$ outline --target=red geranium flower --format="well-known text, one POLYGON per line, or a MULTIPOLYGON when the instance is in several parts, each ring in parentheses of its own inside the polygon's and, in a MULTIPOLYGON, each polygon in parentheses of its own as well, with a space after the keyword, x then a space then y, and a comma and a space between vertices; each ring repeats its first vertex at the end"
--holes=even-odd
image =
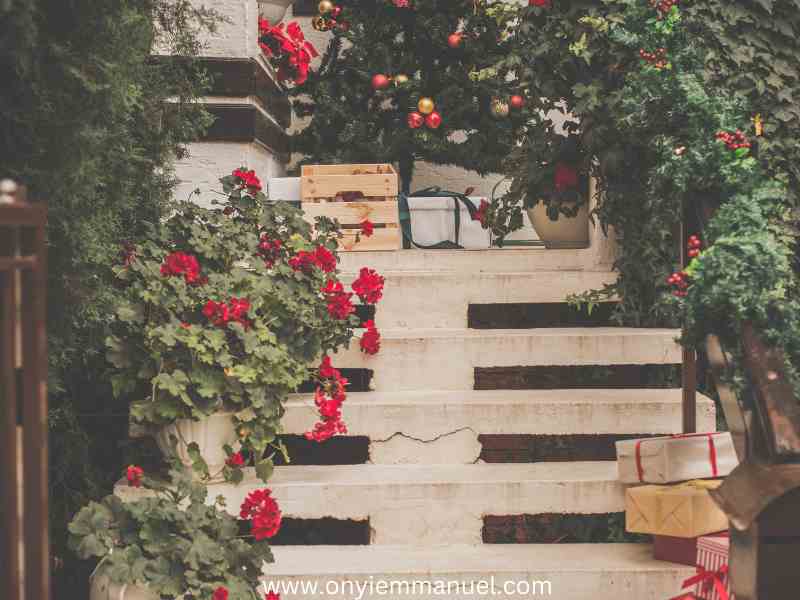
POLYGON ((578 183, 578 174, 576 169, 572 166, 565 163, 558 163, 555 168, 554 183, 556 191, 560 192, 577 187, 578 183))
POLYGON ((351 301, 353 294, 344 292, 344 289, 341 283, 329 280, 326 285, 321 290, 326 297, 328 311, 330 315, 339 320, 344 320, 356 310, 351 301))
POLYGON ((203 313, 216 327, 226 327, 229 322, 237 322, 243 325, 246 329, 250 326, 250 322, 247 318, 247 313, 251 306, 248 299, 231 297, 227 303, 217 302, 209 299, 203 309, 203 313))
POLYGON ((267 268, 273 267, 281 255, 283 246, 281 240, 277 239, 271 240, 265 232, 260 237, 258 249, 258 254, 264 261, 267 268))
POLYGON ((331 357, 327 355, 323 357, 321 364, 319 368, 319 376, 324 379, 332 379, 340 377, 340 372, 332 366, 332 362, 331 357))
POLYGON ((252 491, 245 499, 240 510, 240 518, 251 521, 251 528, 254 538, 258 541, 273 537, 277 534, 280 528, 282 516, 278 504, 272 496, 270 489, 261 489, 252 491))
POLYGON ((218 587, 213 594, 212 600, 228 600, 229 593, 227 589, 223 587, 218 587))
POLYGON ((362 335, 360 342, 361 351, 369 355, 374 355, 378 353, 380 349, 380 345, 381 337, 379 332, 375 326, 374 321, 370 320, 363 324, 365 331, 362 335))
POLYGON ((336 268, 337 263, 334 254, 324 246, 318 246, 314 253, 314 257, 316 260, 317 266, 326 273, 333 272, 336 268))
POLYGON ((129 465, 127 469, 126 475, 129 486, 137 488, 141 487, 144 473, 143 469, 141 467, 133 465, 129 465))
POLYGON ((371 269, 365 267, 360 270, 359 276, 352 284, 353 291, 358 295, 362 302, 369 304, 376 304, 382 297, 382 293, 385 281, 377 272, 371 269))
POLYGON ((361 223, 361 234, 367 237, 371 237, 374 233, 374 224, 370 220, 366 220, 361 223))
POLYGON ((274 592, 271 591, 265 596, 265 600, 280 600, 280 595, 274 592))
POLYGON ((196 284, 202 282, 199 276, 200 270, 200 266, 195 256, 181 252, 173 252, 165 258, 160 268, 161 275, 166 277, 183 275, 187 284, 196 284))
POLYGON ((475 214, 471 218, 476 221, 480 222, 482 226, 486 227, 487 223, 488 211, 491 205, 486 199, 482 199, 479 207, 475 214))
POLYGON ((544 7, 548 7, 550 3, 550 0, 529 0, 529 6, 544 7))
POLYGON ((243 168, 235 170, 232 175, 240 180, 240 189, 246 189, 251 193, 255 193, 262 190, 262 185, 260 180, 256 175, 254 170, 247 170, 243 168))
POLYGON ((245 460, 241 452, 234 452, 226 461, 226 465, 232 468, 242 468, 245 464, 245 460))
POLYGON ((311 61, 319 55, 316 48, 309 42, 305 38, 302 30, 297 22, 288 23, 284 31, 284 22, 274 26, 265 19, 260 19, 259 24, 259 45, 263 53, 278 64, 278 79, 282 81, 291 80, 298 85, 304 83, 307 79, 311 61))

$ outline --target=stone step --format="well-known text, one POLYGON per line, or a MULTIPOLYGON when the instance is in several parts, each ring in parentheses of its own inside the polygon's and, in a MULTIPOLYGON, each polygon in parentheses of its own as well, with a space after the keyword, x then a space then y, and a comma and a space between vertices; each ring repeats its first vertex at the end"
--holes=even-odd
POLYGON ((283 600, 312 599, 321 595, 339 599, 433 600, 443 598, 494 598, 511 600, 527 597, 549 597, 561 600, 662 600, 678 595, 683 581, 694 574, 694 568, 653 560, 651 546, 644 544, 525 544, 433 547, 427 548, 395 546, 291 546, 274 548, 276 563, 264 566, 264 585, 273 585, 283 600))
POLYGON ((438 272, 453 271, 464 273, 493 272, 519 272, 587 270, 595 270, 597 262, 597 250, 592 248, 584 249, 546 249, 542 247, 532 248, 498 248, 479 250, 409 250, 389 251, 341 252, 340 269, 344 272, 357 272, 362 267, 367 266, 380 272, 401 271, 434 271, 438 272))
MULTIPOLYGON (((617 273, 600 271, 556 270, 558 271, 496 272, 390 271, 381 273, 386 281, 383 298, 377 307, 376 320, 377 326, 386 328, 425 327, 460 328, 467 327, 467 313, 469 304, 547 303, 562 303, 569 295, 601 288, 616 281, 617 273)), ((342 275, 346 281, 351 281, 357 276, 351 273, 342 275)))
POLYGON ((516 330, 429 329, 381 329, 382 340, 380 352, 372 357, 361 353, 357 341, 334 357, 336 367, 374 370, 372 385, 374 391, 435 390, 470 390, 474 388, 474 368, 479 367, 497 367, 558 365, 680 364, 682 360, 681 347, 677 344, 678 330, 610 327, 577 327, 516 330))
MULTIPOLYGON (((276 467, 267 487, 272 489, 284 516, 302 519, 330 518, 370 521, 373 544, 404 544, 481 543, 483 516, 550 513, 569 514, 602 514, 622 511, 624 507, 624 486, 618 482, 615 462, 571 462, 567 463, 441 465, 376 465, 294 466, 276 467)), ((243 483, 237 486, 221 483, 209 484, 209 499, 223 494, 230 510, 236 512, 249 491, 264 486, 248 468, 243 483)), ((138 496, 139 490, 119 485, 117 492, 126 498, 138 496)))
MULTIPOLYGON (((370 437, 370 461, 379 464, 415 464, 474 463, 482 452, 478 435, 503 434, 559 435, 584 434, 668 434, 681 432, 682 391, 678 389, 570 389, 562 390, 420 391, 351 393, 343 406, 343 413, 349 435, 370 437)), ((289 434, 301 434, 310 429, 317 418, 313 395, 295 395, 288 401, 283 421, 284 431, 289 434)), ((702 431, 715 431, 715 408, 712 400, 699 394, 697 411, 698 429, 702 431)))

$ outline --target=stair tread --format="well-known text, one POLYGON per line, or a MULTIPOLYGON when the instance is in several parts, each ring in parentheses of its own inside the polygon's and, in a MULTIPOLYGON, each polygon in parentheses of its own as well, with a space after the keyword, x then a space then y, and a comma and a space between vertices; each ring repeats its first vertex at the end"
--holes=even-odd
POLYGON ((424 328, 416 329, 412 328, 384 329, 379 330, 383 340, 424 339, 457 338, 459 339, 525 337, 580 337, 651 336, 672 336, 677 337, 680 333, 680 329, 662 328, 602 327, 585 326, 587 327, 566 327, 523 329, 479 329, 457 328, 424 328))
POLYGON ((422 573, 432 575, 460 574, 493 572, 510 574, 548 571, 569 572, 604 571, 673 572, 682 576, 694 573, 695 568, 656 560, 652 556, 652 547, 648 544, 618 543, 595 544, 501 544, 432 546, 428 547, 380 545, 358 546, 285 546, 272 548, 277 562, 265 566, 265 574, 269 576, 296 576, 397 575, 422 573))

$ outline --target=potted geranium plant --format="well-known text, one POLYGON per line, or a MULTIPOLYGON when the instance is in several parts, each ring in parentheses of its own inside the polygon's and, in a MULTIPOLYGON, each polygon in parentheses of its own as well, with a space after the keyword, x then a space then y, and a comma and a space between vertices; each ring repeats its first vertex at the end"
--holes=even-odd
POLYGON ((207 505, 207 487, 193 480, 190 473, 175 460, 168 482, 146 477, 139 467, 131 466, 128 470, 128 485, 142 489, 141 497, 125 501, 113 495, 89 504, 79 511, 69 526, 71 548, 83 559, 94 558, 101 559, 91 581, 91 600, 157 600, 161 598, 192 598, 198 600, 263 600, 264 596, 259 587, 264 562, 274 562, 268 541, 281 527, 281 511, 267 489, 255 490, 248 495, 239 510, 239 518, 226 512, 219 500, 207 505))
POLYGON ((582 151, 578 135, 544 132, 527 135, 509 158, 508 169, 511 184, 508 192, 494 201, 487 220, 497 238, 501 240, 512 231, 522 226, 522 209, 526 210, 532 225, 546 246, 552 248, 568 248, 585 247, 588 243, 588 214, 591 162, 582 151))
MULTIPOLYGON (((272 470, 272 454, 283 449, 276 440, 287 395, 312 378, 319 380, 319 396, 331 400, 320 407, 321 423, 308 434, 319 441, 344 430, 339 409, 347 382, 334 376, 328 354, 349 343, 359 322, 351 298, 358 293, 364 302, 378 302, 384 279, 367 268, 352 285, 353 293, 346 292, 337 275, 337 237, 341 234, 333 220, 319 219, 315 235, 299 210, 283 202, 267 202, 255 173, 241 168, 222 180, 225 201, 209 210, 190 202, 179 203, 168 219, 150 225, 148 238, 128 248, 127 258, 116 271, 124 292, 108 339, 109 359, 116 369, 112 381, 115 393, 131 401, 131 419, 151 431, 167 456, 176 448, 179 457, 205 478, 221 475, 235 483, 242 479, 242 467, 252 461, 259 477, 266 481, 272 470), (314 367, 324 355, 323 368, 314 367)), ((374 343, 365 347, 365 351, 376 350, 374 343)))

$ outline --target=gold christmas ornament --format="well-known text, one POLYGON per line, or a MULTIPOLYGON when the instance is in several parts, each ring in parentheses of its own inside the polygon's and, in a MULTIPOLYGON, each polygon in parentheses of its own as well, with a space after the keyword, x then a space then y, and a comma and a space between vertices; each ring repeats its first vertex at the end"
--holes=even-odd
POLYGON ((492 116, 496 118, 504 118, 508 116, 510 111, 509 104, 497 98, 492 100, 490 108, 492 116))
POLYGON ((322 32, 330 31, 331 27, 326 19, 320 15, 318 15, 312 19, 312 27, 316 30, 322 32))
POLYGON ((335 7, 334 3, 330 0, 321 0, 318 6, 318 12, 323 15, 331 12, 335 7))
POLYGON ((409 77, 404 74, 398 74, 393 77, 394 84, 398 87, 401 87, 409 83, 409 77))
POLYGON ((424 97, 419 100, 418 104, 418 108, 419 112, 426 115, 432 113, 435 109, 435 103, 430 97, 424 97))

